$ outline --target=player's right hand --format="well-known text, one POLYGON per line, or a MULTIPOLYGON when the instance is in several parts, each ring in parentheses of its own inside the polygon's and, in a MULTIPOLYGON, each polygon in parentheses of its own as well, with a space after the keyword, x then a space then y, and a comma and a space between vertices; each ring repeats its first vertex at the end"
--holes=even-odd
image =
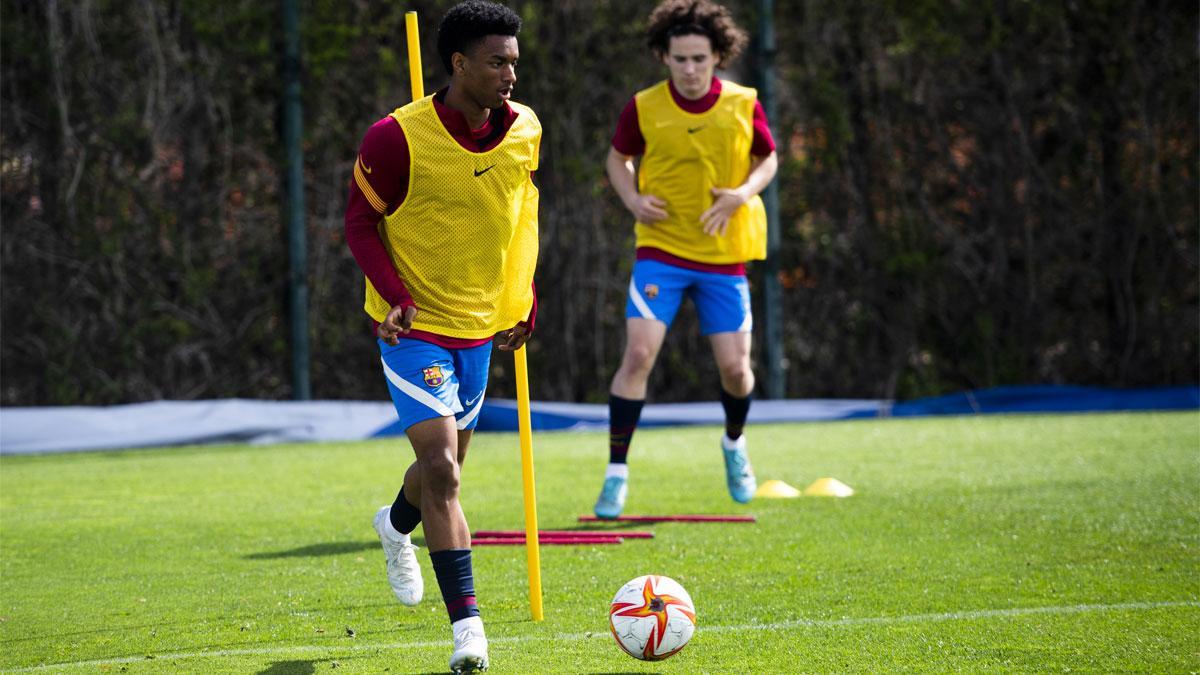
POLYGON ((633 204, 628 207, 638 221, 644 223, 654 223, 665 219, 669 216, 665 209, 666 205, 666 201, 654 195, 646 194, 639 194, 634 200, 633 204))
POLYGON ((398 344, 399 336, 410 332, 413 322, 418 313, 417 307, 412 304, 401 304, 391 308, 377 329, 378 337, 391 346, 398 344))

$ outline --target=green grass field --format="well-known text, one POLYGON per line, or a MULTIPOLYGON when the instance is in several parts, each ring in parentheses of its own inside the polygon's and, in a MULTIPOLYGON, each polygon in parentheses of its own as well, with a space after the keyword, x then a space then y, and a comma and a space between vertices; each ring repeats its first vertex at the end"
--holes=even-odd
MULTIPOLYGON (((648 526, 657 537, 610 546, 542 547, 545 621, 530 622, 524 548, 488 547, 475 550, 476 588, 490 637, 493 672, 710 672, 1200 670, 1200 413, 1006 416, 861 421, 749 427, 750 450, 760 481, 775 477, 801 488, 821 476, 834 476, 857 489, 855 497, 761 500, 742 506, 728 500, 714 427, 638 431, 632 452, 629 513, 754 513, 757 524, 664 524, 648 526), (607 631, 607 604, 622 582, 648 572, 680 580, 696 602, 699 628, 689 647, 665 662, 644 664, 621 653, 607 631)), ((426 601, 418 608, 403 608, 391 597, 371 516, 395 495, 398 472, 412 454, 404 440, 276 446, 215 446, 0 459, 0 670, 84 672, 444 672, 449 654, 448 625, 425 550, 418 552, 426 575, 426 601)), ((573 529, 577 515, 589 512, 607 459, 603 433, 553 433, 534 436, 540 520, 543 529, 573 529)), ((477 435, 464 473, 463 502, 473 529, 522 528, 521 480, 515 434, 477 435)))

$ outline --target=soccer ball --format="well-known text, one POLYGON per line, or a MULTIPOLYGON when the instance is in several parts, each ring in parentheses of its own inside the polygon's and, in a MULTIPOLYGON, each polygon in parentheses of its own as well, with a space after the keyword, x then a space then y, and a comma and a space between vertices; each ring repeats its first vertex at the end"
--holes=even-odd
POLYGON ((620 647, 628 654, 638 659, 651 661, 662 660, 682 650, 694 633, 696 618, 694 605, 688 593, 679 583, 668 577, 657 575, 639 576, 625 584, 617 591, 611 604, 609 614, 611 632, 620 647))

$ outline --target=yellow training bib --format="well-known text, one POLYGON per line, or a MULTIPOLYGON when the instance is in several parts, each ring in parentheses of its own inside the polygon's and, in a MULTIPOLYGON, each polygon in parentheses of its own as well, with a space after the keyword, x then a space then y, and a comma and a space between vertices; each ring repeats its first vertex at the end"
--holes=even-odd
MULTIPOLYGON (((433 106, 432 97, 425 97, 391 113, 405 132, 410 156, 408 192, 400 207, 381 221, 379 233, 419 310, 412 328, 452 337, 475 339, 489 337, 526 319, 534 301, 531 288, 538 251, 538 193, 530 174, 537 169, 542 125, 530 108, 510 101, 518 116, 497 147, 482 153, 465 150, 444 127, 433 106)), ((382 321, 391 308, 367 280, 365 309, 376 321, 382 321)))
POLYGON ((654 223, 635 223, 637 245, 657 248, 688 260, 716 264, 738 263, 766 258, 766 218, 761 199, 756 195, 733 213, 723 236, 715 237, 704 233, 699 216, 713 204, 712 188, 733 188, 743 184, 749 173, 753 135, 753 118, 756 90, 723 80, 718 102, 706 112, 696 114, 682 110, 672 98, 667 80, 635 94, 639 128, 646 142, 638 173, 639 192, 662 198, 666 203, 667 219, 654 223))

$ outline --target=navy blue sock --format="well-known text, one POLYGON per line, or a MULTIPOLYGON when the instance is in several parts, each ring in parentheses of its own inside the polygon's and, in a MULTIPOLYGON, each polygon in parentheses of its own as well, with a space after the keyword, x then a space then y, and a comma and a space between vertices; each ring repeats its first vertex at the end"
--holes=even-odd
POLYGON ((741 436, 749 411, 751 400, 750 396, 743 398, 734 397, 721 388, 721 402, 724 409, 726 420, 726 434, 730 440, 736 440, 741 436))
POLYGON ((390 511, 390 521, 394 528, 402 534, 410 534, 421 520, 421 511, 407 500, 402 487, 390 511))
POLYGON ((608 464, 625 464, 625 456, 629 454, 629 445, 634 439, 634 432, 637 428, 637 420, 642 418, 642 406, 647 402, 621 398, 615 394, 608 394, 608 464))
POLYGON ((626 463, 628 450, 631 443, 632 436, 637 426, 644 401, 626 399, 610 394, 609 402, 610 424, 610 463, 626 463))
POLYGON ((430 553, 433 566, 451 623, 466 618, 480 615, 475 596, 470 549, 449 549, 430 553))

